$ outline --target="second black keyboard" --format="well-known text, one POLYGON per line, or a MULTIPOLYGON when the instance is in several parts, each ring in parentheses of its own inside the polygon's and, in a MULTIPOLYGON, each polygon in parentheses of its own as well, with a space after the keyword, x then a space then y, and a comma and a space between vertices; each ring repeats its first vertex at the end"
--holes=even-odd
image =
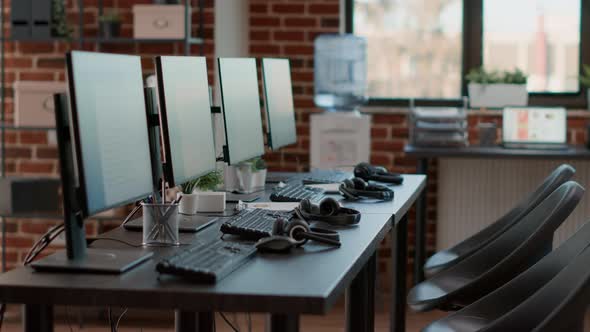
POLYGON ((314 202, 319 202, 325 195, 325 190, 320 188, 315 188, 309 187, 302 185, 294 185, 290 184, 286 186, 278 189, 271 194, 270 199, 273 202, 300 202, 305 199, 309 199, 314 202))

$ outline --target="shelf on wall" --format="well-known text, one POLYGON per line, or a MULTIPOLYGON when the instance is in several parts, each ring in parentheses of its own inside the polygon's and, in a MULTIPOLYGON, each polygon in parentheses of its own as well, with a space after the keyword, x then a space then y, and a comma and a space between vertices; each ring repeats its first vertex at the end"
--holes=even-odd
MULTIPOLYGON (((128 38, 124 37, 116 38, 90 37, 63 38, 59 37, 45 38, 36 38, 32 37, 28 38, 17 38, 7 37, 6 41, 25 42, 69 42, 73 43, 80 42, 112 43, 132 44, 133 43, 167 43, 171 42, 176 43, 185 43, 185 38, 173 39, 168 39, 156 38, 152 39, 148 38, 128 38)), ((202 38, 189 38, 188 43, 192 45, 200 45, 204 42, 202 38)))
POLYGON ((57 129, 54 127, 46 127, 26 126, 25 126, 5 125, 0 125, 0 129, 12 130, 23 131, 49 131, 57 129))

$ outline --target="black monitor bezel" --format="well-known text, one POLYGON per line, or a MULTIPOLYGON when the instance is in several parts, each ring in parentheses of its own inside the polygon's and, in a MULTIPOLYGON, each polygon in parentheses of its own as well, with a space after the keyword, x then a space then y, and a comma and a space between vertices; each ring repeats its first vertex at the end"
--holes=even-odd
MULTIPOLYGON (((272 127, 270 117, 270 109, 268 101, 268 92, 265 71, 265 60, 284 60, 287 62, 289 69, 289 73, 291 70, 290 60, 287 58, 262 58, 261 61, 262 78, 264 94, 264 105, 267 125, 268 131, 267 138, 268 146, 271 150, 275 151, 288 146, 293 145, 297 143, 297 129, 295 126, 295 139, 293 142, 283 145, 276 147, 272 139, 272 127)), ((293 120, 296 126, 296 120, 295 109, 293 106, 293 120)), ((292 95, 293 97, 293 93, 292 80, 290 86, 292 95)))
MULTIPOLYGON (((225 101, 223 87, 223 76, 221 72, 221 61, 225 59, 249 59, 254 61, 256 71, 256 75, 257 89, 258 87, 258 76, 257 59, 250 57, 241 58, 223 57, 219 57, 217 60, 217 65, 219 81, 219 88, 220 92, 222 109, 224 128, 225 143, 224 152, 224 160, 230 166, 234 165, 231 160, 230 146, 228 137, 228 133, 226 111, 225 101)), ((261 155, 254 155, 246 159, 240 161, 235 164, 241 163, 260 156, 264 155, 264 151, 261 155)), ((264 136, 264 131, 261 127, 262 133, 263 138, 264 136)), ((263 143, 263 151, 264 149, 264 141, 263 143)), ((259 105, 259 112, 261 111, 259 105)), ((260 103, 258 100, 258 106, 260 103)), ((262 116, 261 119, 262 122, 262 116)))
MULTIPOLYGON (((72 66, 72 51, 66 53, 66 74, 68 78, 70 109, 71 131, 73 135, 72 139, 74 143, 73 148, 75 151, 75 165, 77 180, 78 187, 76 189, 77 196, 79 199, 79 205, 83 218, 86 218, 111 209, 128 204, 133 203, 150 195, 153 192, 147 192, 136 197, 110 205, 104 207, 96 211, 89 211, 87 189, 83 164, 83 155, 80 136, 76 91, 72 66)), ((149 139, 149 124, 147 114, 145 118, 146 131, 149 139)), ((142 101, 145 105, 145 93, 141 85, 142 95, 144 97, 142 101)), ((112 54, 120 56, 132 56, 130 55, 112 54)), ((149 160, 150 167, 154 167, 149 160)), ((150 170, 151 175, 154 170, 150 170)))

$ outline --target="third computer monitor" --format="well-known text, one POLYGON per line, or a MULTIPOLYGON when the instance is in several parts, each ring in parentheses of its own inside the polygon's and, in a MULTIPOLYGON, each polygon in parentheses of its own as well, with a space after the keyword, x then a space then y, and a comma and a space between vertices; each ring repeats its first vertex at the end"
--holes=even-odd
POLYGON ((268 137, 268 143, 271 149, 276 150, 282 147, 296 143, 297 140, 294 108, 289 59, 278 59, 266 58, 262 60, 262 69, 265 95, 267 122, 269 134, 268 137))
POLYGON ((166 162, 165 173, 166 181, 172 186, 179 185, 215 170, 216 166, 216 160, 207 71, 206 61, 205 57, 191 57, 163 56, 156 59, 161 120, 165 158, 166 162))
POLYGON ((264 145, 257 70, 255 58, 218 58, 218 64, 224 120, 227 151, 226 161, 231 165, 239 163, 260 156, 264 154, 264 145))
POLYGON ((80 190, 83 213, 87 216, 145 197, 153 192, 152 170, 142 76, 141 60, 139 56, 116 55, 74 51, 67 55, 68 74, 71 102, 71 130, 74 136, 77 179, 80 190))

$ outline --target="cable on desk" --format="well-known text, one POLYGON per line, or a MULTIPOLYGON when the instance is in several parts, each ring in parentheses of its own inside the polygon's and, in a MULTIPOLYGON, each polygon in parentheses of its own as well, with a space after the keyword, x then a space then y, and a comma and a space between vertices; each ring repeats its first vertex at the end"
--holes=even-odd
POLYGON ((219 312, 222 318, 229 327, 235 332, 239 332, 239 331, 228 319, 224 314, 225 313, 219 312))
POLYGON ((23 263, 25 266, 31 263, 46 247, 50 245, 52 241, 60 235, 65 229, 64 222, 51 228, 33 245, 25 258, 23 263))
POLYGON ((142 245, 133 244, 133 243, 125 241, 120 239, 107 237, 101 237, 99 238, 88 238, 87 241, 89 244, 97 241, 104 240, 118 242, 126 245, 132 247, 137 247, 135 248, 142 247, 142 245))

